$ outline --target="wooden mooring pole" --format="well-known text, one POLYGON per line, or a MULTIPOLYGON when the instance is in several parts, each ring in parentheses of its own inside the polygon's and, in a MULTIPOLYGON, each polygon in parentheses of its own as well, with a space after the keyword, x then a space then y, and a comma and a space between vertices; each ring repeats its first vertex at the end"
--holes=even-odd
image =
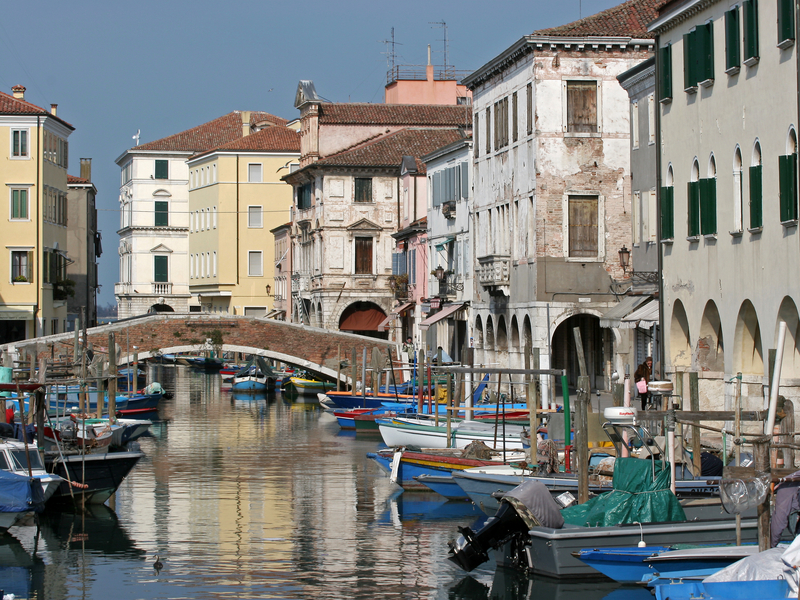
POLYGON ((577 452, 576 460, 577 464, 576 470, 578 479, 578 502, 582 504, 589 500, 588 479, 589 449, 588 444, 588 406, 590 395, 590 379, 587 373, 586 364, 580 329, 576 326, 573 330, 578 358, 580 375, 578 380, 577 401, 575 409, 575 444, 577 452))

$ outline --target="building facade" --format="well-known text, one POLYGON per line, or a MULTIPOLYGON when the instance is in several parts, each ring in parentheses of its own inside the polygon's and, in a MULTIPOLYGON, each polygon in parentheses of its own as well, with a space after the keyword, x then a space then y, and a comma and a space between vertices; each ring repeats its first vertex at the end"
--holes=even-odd
POLYGON ((646 25, 656 17, 655 0, 633 0, 593 16, 561 27, 538 31, 521 39, 464 80, 473 93, 474 126, 473 219, 473 253, 476 271, 472 323, 476 362, 516 367, 524 365, 526 346, 539 353, 541 367, 566 368, 572 385, 578 380, 577 355, 572 329, 580 329, 592 388, 608 389, 612 372, 621 368, 614 356, 615 335, 599 325, 599 320, 624 290, 624 273, 619 263, 618 250, 631 244, 630 200, 629 101, 616 77, 652 55, 654 41, 646 25))
POLYGON ((396 304, 391 265, 396 242, 391 236, 398 231, 401 172, 404 157, 419 157, 463 137, 470 124, 470 113, 460 106, 361 104, 339 104, 323 102, 317 95, 312 82, 300 81, 295 104, 301 113, 301 168, 284 178, 295 188, 295 203, 293 211, 293 320, 315 326, 384 337, 383 324, 396 304))
POLYGON ((57 115, 57 106, 52 104, 49 112, 25 100, 25 86, 13 86, 11 95, 0 92, 0 152, 0 179, 3 183, 7 201, 7 216, 2 225, 2 237, 5 243, 6 257, 0 264, 0 342, 7 343, 65 331, 70 287, 67 282, 67 237, 68 221, 67 196, 68 138, 75 128, 57 115))
POLYGON ((769 350, 776 349, 781 321, 787 324, 779 393, 795 401, 800 395, 800 345, 798 312, 800 289, 797 175, 798 67, 795 2, 744 0, 737 4, 712 1, 696 2, 688 6, 674 2, 666 4, 651 28, 658 37, 657 73, 660 128, 659 200, 663 273, 662 315, 667 374, 691 370, 699 373, 701 410, 733 409, 734 385, 730 380, 741 372, 743 408, 761 409, 769 380, 769 350))
POLYGON ((190 292, 203 312, 265 316, 273 309, 274 291, 279 288, 274 276, 275 260, 275 241, 270 231, 277 223, 285 223, 290 216, 292 201, 292 188, 280 179, 299 158, 299 134, 284 124, 250 127, 250 112, 242 112, 242 137, 218 148, 197 154, 189 160, 189 270, 190 292))
POLYGON ((68 330, 74 330, 74 323, 83 313, 87 327, 97 326, 97 292, 99 287, 97 259, 102 255, 101 235, 98 227, 96 201, 97 190, 92 182, 90 158, 80 158, 80 176, 68 176, 67 208, 68 212, 67 250, 71 261, 67 266, 67 276, 74 284, 74 295, 68 299, 68 330))

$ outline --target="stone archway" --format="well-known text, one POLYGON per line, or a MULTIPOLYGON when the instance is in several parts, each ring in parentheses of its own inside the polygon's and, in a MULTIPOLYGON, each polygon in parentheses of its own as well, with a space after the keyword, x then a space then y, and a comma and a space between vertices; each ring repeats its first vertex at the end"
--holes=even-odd
POLYGON ((348 305, 342 313, 338 323, 339 331, 347 332, 380 339, 388 339, 388 332, 379 330, 379 327, 386 318, 386 313, 380 306, 372 302, 364 301, 359 301, 348 305))
POLYGON ((593 389, 601 389, 605 388, 604 373, 606 339, 609 329, 601 328, 599 317, 589 314, 575 314, 562 321, 554 331, 551 345, 552 351, 552 369, 566 369, 569 385, 576 386, 580 375, 578 358, 573 329, 578 326, 581 334, 586 362, 587 373, 590 378, 590 384, 593 389))
POLYGON ((700 325, 700 329, 695 349, 695 366, 699 371, 718 372, 724 372, 725 368, 724 357, 724 342, 720 316, 716 304, 710 299, 706 305, 700 325))
POLYGON ((675 368, 683 367, 690 368, 692 361, 692 353, 688 320, 683 304, 677 299, 673 305, 673 309, 669 332, 669 349, 671 365, 675 368))
POLYGON ((746 299, 742 304, 737 318, 733 350, 734 350, 734 360, 733 371, 747 374, 764 375, 764 363, 760 327, 757 315, 753 303, 746 299))

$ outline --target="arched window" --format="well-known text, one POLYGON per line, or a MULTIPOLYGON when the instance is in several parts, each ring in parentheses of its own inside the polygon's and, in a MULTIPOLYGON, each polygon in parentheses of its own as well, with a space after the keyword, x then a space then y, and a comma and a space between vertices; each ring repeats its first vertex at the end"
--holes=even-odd
POLYGON ((687 195, 688 201, 688 237, 694 237, 700 235, 700 191, 699 164, 696 157, 692 164, 691 177, 688 186, 688 191, 687 195))
POLYGON ((798 219, 797 194, 797 137, 794 128, 790 128, 787 139, 786 150, 786 154, 779 157, 780 215, 782 223, 792 223, 798 219))
POLYGON ((665 183, 667 184, 661 188, 661 197, 660 201, 661 217, 661 239, 670 240, 674 238, 674 182, 673 167, 669 163, 665 183))
POLYGON ((756 139, 752 152, 751 165, 749 169, 749 202, 750 224, 750 229, 760 229, 763 225, 762 198, 762 159, 760 142, 756 139))
POLYGON ((741 150, 737 144, 734 152, 733 169, 733 228, 732 233, 741 233, 743 230, 743 196, 742 159, 741 150))

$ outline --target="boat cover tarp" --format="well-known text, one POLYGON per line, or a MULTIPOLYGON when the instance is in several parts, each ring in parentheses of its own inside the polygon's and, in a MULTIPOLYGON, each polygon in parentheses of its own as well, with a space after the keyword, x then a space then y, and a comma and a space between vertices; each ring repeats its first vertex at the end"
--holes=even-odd
POLYGON ((677 498, 669 489, 670 477, 669 469, 660 461, 655 461, 655 479, 652 475, 653 461, 634 458, 617 458, 614 469, 613 482, 613 491, 591 498, 585 503, 566 508, 561 511, 566 523, 580 526, 603 527, 636 522, 642 523, 680 521, 686 521, 686 516, 677 498))
POLYGON ((38 480, 6 471, 0 469, 0 512, 7 512, 12 513, 16 512, 39 511, 43 508, 44 500, 41 484, 38 480))

